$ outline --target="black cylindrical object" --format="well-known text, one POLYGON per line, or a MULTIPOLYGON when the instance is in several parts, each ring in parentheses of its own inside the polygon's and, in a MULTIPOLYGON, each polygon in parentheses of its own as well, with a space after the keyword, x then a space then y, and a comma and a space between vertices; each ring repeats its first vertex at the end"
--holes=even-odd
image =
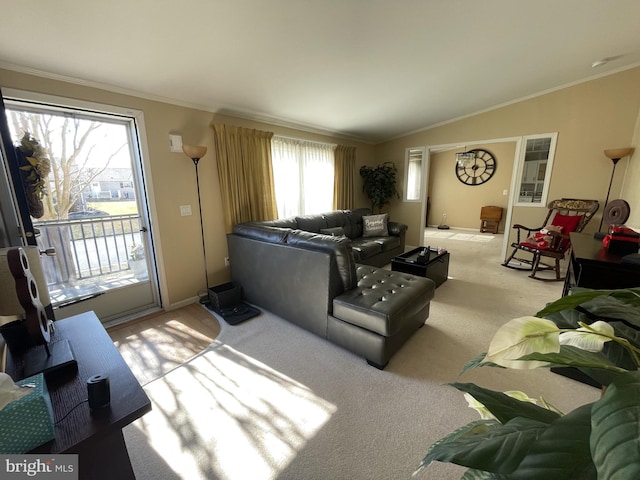
POLYGON ((88 400, 90 409, 98 409, 107 407, 110 403, 110 390, 109 377, 105 374, 98 374, 91 377, 87 380, 88 400))

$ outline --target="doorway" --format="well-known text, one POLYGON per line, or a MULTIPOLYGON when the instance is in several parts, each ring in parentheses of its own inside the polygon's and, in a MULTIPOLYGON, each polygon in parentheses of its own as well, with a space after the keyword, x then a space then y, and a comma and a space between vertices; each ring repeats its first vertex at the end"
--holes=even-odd
POLYGON ((143 120, 140 112, 5 89, 3 93, 4 111, 11 142, 15 147, 15 164, 7 167, 15 211, 21 223, 22 243, 36 245, 43 254, 41 260, 55 316, 59 319, 92 309, 104 323, 159 309, 160 304, 151 229, 149 220, 142 157, 143 120))
MULTIPOLYGON (((511 225, 512 209, 517 197, 514 197, 514 187, 517 176, 521 137, 500 138, 451 144, 431 145, 426 148, 427 153, 423 178, 427 178, 429 183, 425 182, 421 218, 423 230, 427 222, 426 214, 429 206, 431 210, 431 224, 443 223, 475 230, 480 223, 480 211, 482 206, 489 205, 502 206, 506 211, 503 217, 505 225, 511 225), (486 148, 496 156, 495 174, 486 183, 478 184, 466 183, 455 175, 457 169, 455 152, 476 149, 486 148), (438 164, 440 158, 448 163, 442 165, 438 164), (430 190, 430 183, 434 188, 430 190), (426 205, 429 199, 430 205, 426 205)), ((502 246, 502 257, 506 254, 509 238, 506 226, 502 246)))

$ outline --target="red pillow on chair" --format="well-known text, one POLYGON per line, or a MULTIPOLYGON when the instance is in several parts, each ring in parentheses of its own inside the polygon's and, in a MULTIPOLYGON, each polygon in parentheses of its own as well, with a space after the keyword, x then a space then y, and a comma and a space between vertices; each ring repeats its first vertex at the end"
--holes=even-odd
POLYGON ((535 232, 532 236, 528 237, 525 241, 520 243, 520 245, 541 250, 545 250, 549 248, 554 238, 547 233, 551 231, 558 233, 562 233, 562 227, 554 225, 548 225, 538 232, 535 232))
POLYGON ((562 227, 562 233, 566 235, 575 230, 583 217, 582 215, 564 215, 557 212, 552 221, 552 225, 554 225, 562 227))

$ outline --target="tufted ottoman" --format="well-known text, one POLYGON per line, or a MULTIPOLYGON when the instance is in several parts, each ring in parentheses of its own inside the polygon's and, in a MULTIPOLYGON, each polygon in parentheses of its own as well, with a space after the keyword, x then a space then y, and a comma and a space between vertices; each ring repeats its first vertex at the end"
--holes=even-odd
POLYGON ((363 265, 359 265, 357 269, 358 287, 333 298, 333 311, 329 322, 327 335, 330 340, 364 356, 369 364, 380 369, 385 367, 390 358, 425 321, 428 317, 430 301, 434 297, 435 283, 430 279, 363 265))

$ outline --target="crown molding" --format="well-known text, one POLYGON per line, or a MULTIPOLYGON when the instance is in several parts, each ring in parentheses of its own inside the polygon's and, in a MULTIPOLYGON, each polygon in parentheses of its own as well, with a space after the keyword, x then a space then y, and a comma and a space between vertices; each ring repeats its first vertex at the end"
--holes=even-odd
POLYGON ((15 64, 0 60, 0 68, 51 80, 63 82, 81 86, 103 90, 123 95, 131 96, 148 100, 222 115, 235 117, 241 119, 259 122, 309 133, 348 140, 354 142, 369 144, 377 143, 368 139, 335 130, 326 129, 303 123, 298 123, 285 119, 269 115, 239 110, 227 105, 206 105, 182 101, 174 98, 151 94, 141 91, 64 75, 15 64))
POLYGON ((640 62, 636 63, 591 76, 555 87, 505 102, 467 114, 443 121, 390 138, 384 142, 393 141, 404 137, 423 132, 469 118, 478 115, 489 112, 551 93, 612 75, 635 68, 640 66, 640 62))

